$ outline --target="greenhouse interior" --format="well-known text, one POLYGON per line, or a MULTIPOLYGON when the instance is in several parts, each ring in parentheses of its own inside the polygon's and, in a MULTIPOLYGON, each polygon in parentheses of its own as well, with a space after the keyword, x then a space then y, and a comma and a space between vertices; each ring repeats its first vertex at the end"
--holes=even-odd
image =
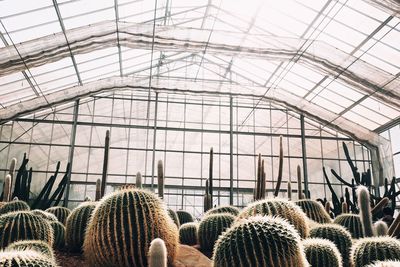
POLYGON ((284 0, 280 1, 264 0, 98 0, 1 0, 0 8, 0 267, 33 266, 97 266, 204 267, 208 266, 319 267, 400 267, 400 2, 396 0, 284 0))

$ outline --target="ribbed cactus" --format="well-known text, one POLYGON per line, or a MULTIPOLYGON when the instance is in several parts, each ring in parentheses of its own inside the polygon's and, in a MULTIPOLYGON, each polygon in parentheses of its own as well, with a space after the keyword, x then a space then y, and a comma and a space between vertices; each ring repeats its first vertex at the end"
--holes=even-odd
POLYGON ((148 255, 149 259, 149 262, 148 266, 151 267, 167 267, 167 249, 165 243, 162 239, 158 238, 155 238, 150 244, 148 255))
POLYGON ((305 239, 302 243, 307 260, 311 265, 313 267, 342 267, 342 260, 341 255, 334 243, 330 241, 325 239, 315 238, 305 239))
POLYGON ((33 214, 28 211, 19 211, 5 214, 0 217, 0 248, 5 248, 11 243, 15 241, 22 240, 42 240, 48 243, 51 247, 53 243, 53 234, 52 229, 50 225, 47 221, 40 217, 33 214))
POLYGON ((400 265, 400 261, 379 261, 367 266, 368 267, 399 267, 400 265))
POLYGON ((215 214, 222 213, 229 213, 235 216, 238 216, 240 212, 239 209, 233 206, 221 206, 212 209, 208 211, 205 215, 215 214))
POLYGON ((310 234, 310 238, 321 238, 326 239, 331 241, 335 244, 339 251, 342 257, 343 262, 343 266, 350 266, 350 251, 352 243, 351 236, 349 232, 343 227, 339 225, 333 224, 325 224, 311 229, 310 234))
POLYGON ((263 216, 257 216, 246 219, 239 220, 220 237, 215 246, 213 257, 214 267, 220 267, 243 266, 274 267, 280 267, 284 266, 297 267, 302 267, 309 266, 306 260, 298 233, 287 221, 277 217, 263 216))
POLYGON ((17 199, 10 202, 4 204, 0 209, 0 215, 1 215, 12 212, 19 211, 26 211, 30 210, 30 208, 26 202, 22 201, 17 199))
POLYGON ((181 210, 176 211, 177 214, 179 219, 180 225, 182 225, 189 222, 194 222, 195 220, 192 215, 188 212, 181 210))
POLYGON ((53 260, 55 259, 54 257, 54 253, 53 249, 49 246, 49 244, 43 241, 37 240, 20 240, 22 241, 18 241, 14 242, 8 246, 5 250, 8 251, 20 251, 33 250, 38 252, 53 260))
POLYGON ((179 236, 180 242, 181 244, 190 245, 196 245, 198 242, 198 234, 197 236, 198 230, 198 223, 192 222, 194 223, 187 223, 183 225, 179 228, 179 236))
POLYGON ((25 251, 8 251, 0 252, 0 266, 9 267, 57 267, 57 264, 52 260, 46 256, 36 251, 32 250, 27 250, 25 251))
POLYGON ((157 171, 158 191, 158 195, 162 200, 164 197, 164 171, 163 164, 162 160, 159 160, 157 166, 157 171))
POLYGON ((4 179, 3 192, 3 201, 6 202, 10 201, 11 195, 12 179, 10 174, 7 174, 5 180, 4 179))
POLYGON ((175 257, 179 238, 177 228, 169 216, 166 208, 159 198, 151 192, 139 189, 132 189, 118 191, 105 197, 96 205, 87 228, 83 247, 85 256, 89 265, 94 266, 116 266, 120 267, 129 266, 147 266, 148 262, 147 255, 150 242, 157 237, 163 239, 167 248, 169 265, 173 262, 175 257))
POLYGON ((168 211, 168 213, 171 218, 175 224, 179 229, 180 225, 179 219, 177 213, 173 210, 169 208, 167 209, 168 211))
POLYGON ((362 229, 362 225, 361 220, 359 215, 353 214, 341 214, 335 218, 333 222, 346 228, 351 234, 352 238, 358 239, 364 237, 364 235, 362 229))
POLYGON ((353 245, 352 250, 352 255, 353 267, 361 267, 376 262, 374 261, 396 260, 400 260, 400 241, 394 238, 388 237, 368 237, 360 239, 353 245))
POLYGON ((323 206, 318 202, 313 200, 307 199, 303 199, 295 202, 305 213, 309 218, 319 223, 329 223, 332 221, 329 215, 325 210, 323 206))
POLYGON ((43 218, 44 219, 50 222, 53 221, 59 222, 58 221, 57 217, 53 214, 42 210, 36 209, 34 210, 32 210, 31 213, 32 213, 43 218))
POLYGON ((359 186, 357 189, 357 197, 360 210, 360 217, 361 219, 363 232, 365 237, 371 237, 374 235, 373 230, 372 219, 372 215, 370 205, 370 194, 368 190, 365 186, 359 186))
POLYGON ((142 188, 142 176, 140 172, 137 172, 136 177, 136 185, 135 183, 136 188, 142 188))
POLYGON ((288 220, 296 229, 299 233, 302 238, 306 238, 309 233, 309 229, 306 215, 298 206, 291 202, 287 200, 281 199, 265 199, 267 200, 262 200, 252 203, 244 209, 242 211, 239 215, 239 218, 244 218, 256 215, 257 214, 263 215, 278 216, 288 220))
POLYGON ((65 226, 61 223, 57 221, 51 221, 50 224, 53 230, 54 242, 53 247, 59 249, 63 248, 65 245, 65 240, 66 230, 65 226))
POLYGON ((74 209, 68 217, 66 224, 66 233, 65 240, 67 248, 71 251, 78 252, 82 251, 82 247, 84 240, 86 228, 90 219, 92 213, 96 206, 96 202, 84 202, 74 209))
POLYGON ((230 227, 235 220, 235 216, 227 213, 222 214, 212 214, 207 216, 203 218, 199 225, 198 232, 198 238, 200 246, 203 251, 212 251, 215 243, 223 232, 230 227))
POLYGON ((58 221, 64 224, 65 226, 67 218, 70 214, 71 212, 72 211, 67 208, 63 207, 56 206, 58 207, 53 207, 46 209, 46 213, 47 212, 54 214, 57 217, 58 221))

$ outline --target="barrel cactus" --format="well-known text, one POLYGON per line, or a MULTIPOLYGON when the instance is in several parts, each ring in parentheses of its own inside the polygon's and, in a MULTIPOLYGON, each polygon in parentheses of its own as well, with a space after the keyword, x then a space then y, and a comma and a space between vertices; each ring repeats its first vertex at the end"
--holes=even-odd
POLYGON ((180 227, 180 223, 179 220, 177 213, 173 210, 169 208, 168 209, 168 213, 171 218, 178 228, 180 227))
POLYGON ((166 208, 163 203, 157 196, 150 192, 139 189, 126 189, 114 193, 102 198, 94 210, 87 228, 83 247, 84 253, 89 265, 94 266, 147 266, 148 262, 147 255, 151 241, 158 237, 164 240, 167 249, 169 265, 173 263, 176 253, 179 239, 178 234, 178 229, 169 216, 166 208))
POLYGON ((299 206, 305 213, 307 217, 319 223, 328 223, 332 222, 332 221, 329 215, 325 210, 323 206, 318 202, 310 199, 303 199, 295 202, 295 204, 299 206))
POLYGON ((350 266, 349 261, 350 263, 350 253, 352 242, 350 233, 343 227, 339 225, 333 224, 323 224, 310 230, 310 238, 321 238, 326 239, 331 241, 335 244, 339 251, 342 257, 343 262, 343 266, 350 266))
POLYGON ((325 239, 315 238, 311 238, 303 241, 303 245, 305 254, 308 262, 310 263, 312 267, 342 267, 342 260, 341 255, 334 243, 330 241, 325 239))
POLYGON ((15 241, 22 240, 42 240, 46 242, 52 247, 53 241, 53 233, 52 229, 50 225, 47 221, 40 217, 33 214, 28 211, 19 211, 5 214, 0 217, 0 248, 5 248, 11 243, 15 241))
POLYGON ((54 214, 57 217, 58 221, 64 224, 65 226, 67 218, 71 212, 68 208, 62 207, 56 206, 58 207, 53 207, 46 209, 46 213, 47 212, 54 214))
POLYGON ((334 223, 340 225, 344 227, 351 233, 352 237, 356 239, 364 237, 363 231, 362 228, 362 223, 359 215, 353 214, 341 214, 334 219, 334 223))
POLYGON ((51 221, 50 224, 53 230, 54 242, 53 247, 59 249, 63 248, 65 244, 65 236, 66 230, 65 226, 61 223, 57 221, 51 221))
POLYGON ((399 267, 400 265, 400 261, 380 261, 376 262, 372 264, 367 266, 368 267, 399 267))
POLYGON ((257 216, 246 219, 242 219, 238 221, 219 238, 215 246, 213 256, 214 267, 248 266, 273 267, 289 266, 294 267, 302 267, 309 266, 305 257, 301 244, 300 236, 293 226, 285 220, 278 217, 262 216, 257 216))
POLYGON ((182 225, 186 223, 193 222, 195 221, 194 217, 188 212, 182 210, 178 210, 177 212, 176 210, 176 214, 177 214, 179 219, 180 225, 182 225))
POLYGON ((218 207, 208 210, 205 215, 215 214, 222 213, 229 213, 235 216, 238 216, 240 212, 239 209, 233 206, 222 206, 218 207))
POLYGON ((370 237, 360 239, 353 245, 352 252, 352 256, 353 266, 356 267, 367 266, 365 265, 371 264, 377 261, 394 260, 400 260, 400 241, 394 238, 388 237, 370 237))
POLYGON ((294 226, 299 233, 302 238, 306 238, 309 233, 309 228, 306 215, 298 206, 293 203, 283 199, 267 199, 254 202, 248 206, 239 214, 239 218, 244 218, 252 216, 256 214, 265 215, 275 216, 279 216, 285 219, 294 226))
POLYGON ((227 213, 223 213, 221 214, 212 214, 207 216, 203 218, 199 225, 198 232, 198 239, 200 246, 203 251, 212 251, 215 243, 223 232, 230 227, 235 220, 235 216, 231 214, 227 213))
POLYGON ((55 259, 53 250, 49 245, 49 244, 43 241, 37 240, 20 240, 22 241, 17 241, 9 245, 6 249, 6 251, 18 251, 33 250, 38 252, 53 260, 55 259))
POLYGON ((16 211, 26 211, 30 210, 30 208, 26 202, 19 200, 13 200, 13 201, 5 203, 0 209, 0 215, 16 211))
POLYGON ((66 244, 67 248, 71 251, 78 252, 82 251, 82 247, 84 240, 86 228, 90 219, 92 213, 96 206, 96 202, 84 202, 77 207, 73 210, 70 215, 67 219, 66 226, 66 244))
POLYGON ((32 213, 45 219, 48 221, 58 221, 57 217, 53 214, 52 213, 37 209, 31 211, 32 213))
POLYGON ((181 244, 190 245, 196 245, 198 242, 197 231, 198 233, 198 223, 193 222, 191 223, 187 223, 183 225, 179 228, 179 236, 180 242, 181 244))
POLYGON ((50 258, 34 250, 30 250, 20 251, 14 250, 12 251, 8 251, 0 252, 0 266, 9 267, 57 267, 57 264, 50 258))

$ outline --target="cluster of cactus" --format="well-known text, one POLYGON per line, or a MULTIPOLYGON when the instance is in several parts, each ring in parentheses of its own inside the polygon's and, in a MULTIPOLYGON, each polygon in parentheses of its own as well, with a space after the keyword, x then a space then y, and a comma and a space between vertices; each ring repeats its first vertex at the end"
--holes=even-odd
POLYGON ((178 228, 180 227, 180 223, 177 213, 173 210, 169 208, 167 210, 169 215, 175 224, 178 228))
POLYGON ((298 206, 293 203, 283 199, 267 199, 255 202, 249 205, 239 214, 239 218, 244 218, 252 216, 259 214, 262 215, 279 216, 283 218, 288 220, 296 229, 299 233, 302 238, 307 238, 309 231, 308 219, 304 212, 298 206))
POLYGON ((237 208, 233 206, 222 206, 218 207, 211 209, 204 214, 206 215, 222 213, 227 213, 231 214, 235 216, 238 216, 240 212, 241 211, 237 208))
POLYGON ((199 225, 198 232, 198 239, 201 249, 206 252, 212 251, 215 243, 223 232, 230 227, 235 220, 235 216, 227 213, 222 214, 212 214, 207 216, 203 218, 199 225))
POLYGON ((194 217, 189 212, 182 210, 178 210, 177 212, 176 210, 177 217, 178 215, 180 225, 182 225, 186 223, 193 222, 195 221, 194 217))
POLYGON ((374 263, 375 261, 396 260, 400 260, 400 241, 394 238, 388 237, 370 237, 361 239, 353 245, 352 252, 352 262, 354 267, 359 267, 374 263))
POLYGON ((329 215, 325 210, 323 206, 318 202, 313 200, 307 199, 302 199, 295 202, 305 213, 308 217, 316 222, 321 223, 330 223, 331 219, 329 215))
POLYGON ((33 250, 38 252, 53 260, 55 260, 53 249, 49 246, 49 244, 43 241, 37 240, 22 240, 20 241, 16 241, 9 245, 6 249, 6 251, 20 251, 33 250))
POLYGON ((73 209, 71 213, 68 217, 66 223, 66 229, 65 240, 67 248, 71 251, 78 252, 82 251, 82 246, 84 241, 85 233, 91 215, 96 206, 95 202, 84 202, 74 209, 73 209))
POLYGON ((305 257, 301 244, 300 237, 291 224, 279 217, 259 216, 246 219, 239 220, 220 237, 216 243, 213 255, 213 262, 215 267, 246 266, 277 267, 285 266, 302 267, 309 266, 305 257))
POLYGON ((162 239, 158 238, 155 238, 150 244, 148 255, 149 255, 148 266, 151 267, 167 267, 168 263, 167 258, 168 253, 167 250, 165 243, 162 239))
POLYGON ((196 245, 198 242, 198 223, 193 222, 191 223, 187 223, 183 225, 179 228, 179 239, 181 244, 190 245, 196 245))
POLYGON ((30 208, 28 204, 24 201, 20 200, 19 201, 17 197, 16 199, 10 202, 4 204, 0 209, 0 215, 6 214, 11 212, 22 211, 26 211, 30 210, 30 208))
POLYGON ((307 260, 311 265, 313 267, 342 267, 342 258, 340 253, 334 243, 328 240, 319 238, 311 238, 305 240, 302 242, 307 260))
POLYGON ((65 225, 66 223, 67 218, 70 214, 71 212, 72 211, 67 208, 63 207, 56 206, 58 207, 53 207, 46 209, 46 212, 50 213, 56 216, 59 222, 60 222, 65 225))
POLYGON ((27 267, 31 266, 50 267, 57 267, 57 264, 53 260, 46 256, 34 250, 18 251, 6 251, 0 252, 0 266, 11 267, 27 267))
POLYGON ((85 257, 89 265, 94 266, 147 266, 148 262, 147 254, 150 242, 156 238, 163 239, 167 248, 168 256, 168 263, 171 264, 174 260, 179 240, 178 230, 172 220, 169 216, 166 208, 158 197, 153 194, 153 193, 138 189, 128 189, 115 192, 105 197, 96 205, 87 228, 83 248, 85 257))
POLYGON ((362 228, 362 224, 360 216, 356 214, 341 214, 335 218, 333 222, 346 228, 351 234, 352 238, 358 239, 364 237, 364 234, 362 228))
POLYGON ((206 212, 211 209, 212 209, 213 205, 213 149, 211 146, 210 150, 209 169, 209 177, 206 181, 205 185, 204 204, 204 212, 206 212))

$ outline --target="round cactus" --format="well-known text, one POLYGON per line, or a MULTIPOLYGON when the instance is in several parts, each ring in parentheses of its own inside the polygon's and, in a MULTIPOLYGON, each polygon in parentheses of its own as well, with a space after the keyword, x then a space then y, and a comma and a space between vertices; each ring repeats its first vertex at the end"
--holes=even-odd
POLYGON ((350 253, 352 242, 350 233, 343 227, 339 225, 333 224, 324 224, 314 228, 310 230, 310 238, 321 238, 326 239, 331 241, 335 244, 339 251, 342 257, 343 262, 343 266, 350 266, 349 261, 350 263, 350 253))
POLYGON ((34 210, 31 211, 31 212, 36 215, 41 217, 49 221, 58 221, 57 217, 53 214, 42 210, 36 209, 34 210))
POLYGON ((0 248, 5 248, 11 243, 15 241, 22 240, 42 240, 46 242, 52 247, 53 241, 53 233, 52 229, 50 225, 47 221, 40 217, 33 214, 28 211, 11 212, 1 216, 0 217, 0 248))
POLYGON ((46 256, 34 250, 16 251, 8 251, 0 252, 0 266, 11 267, 57 267, 57 264, 53 260, 46 256))
POLYGON ((334 243, 330 241, 325 239, 315 238, 311 238, 303 241, 303 245, 305 254, 308 262, 310 263, 312 267, 342 267, 342 260, 341 255, 334 243))
POLYGON ((363 231, 362 228, 362 223, 359 215, 351 214, 341 214, 334 219, 334 223, 340 225, 344 227, 351 233, 352 237, 356 239, 364 237, 363 231))
POLYGON ((194 245, 198 243, 198 238, 197 234, 198 230, 198 223, 193 222, 191 223, 187 223, 183 225, 179 228, 179 236, 180 242, 181 244, 190 245, 194 245))
POLYGON ((306 215, 298 206, 293 203, 283 199, 268 199, 264 200, 261 200, 253 203, 248 206, 239 214, 239 218, 246 218, 252 216, 256 214, 274 216, 279 216, 285 219, 294 226, 299 233, 302 238, 306 238, 309 233, 309 228, 306 215))
POLYGON ((84 240, 86 228, 90 219, 92 213, 96 206, 96 202, 84 202, 74 209, 71 213, 67 219, 66 226, 66 242, 67 248, 71 251, 78 252, 82 251, 82 247, 84 240))
POLYGON ((90 266, 147 266, 148 262, 147 255, 151 240, 158 238, 163 239, 167 248, 169 265, 173 262, 177 251, 177 247, 179 243, 178 229, 169 216, 166 208, 159 198, 152 193, 141 189, 125 189, 106 196, 100 201, 94 210, 87 228, 86 234, 83 247, 85 256, 90 266))
POLYGON ((53 250, 49 245, 49 244, 43 241, 37 240, 20 240, 22 241, 17 241, 9 245, 6 249, 6 251, 18 251, 33 250, 38 252, 53 260, 55 259, 53 250))
POLYGON ((367 266, 368 267, 399 267, 400 265, 400 261, 379 261, 367 266))
POLYGON ((221 206, 209 210, 204 214, 206 215, 222 213, 229 213, 235 216, 238 216, 240 212, 239 209, 233 206, 221 206))
POLYGON ((180 227, 180 223, 179 220, 177 213, 173 210, 169 208, 168 209, 168 213, 171 218, 178 228, 180 227))
POLYGON ((278 217, 262 216, 257 216, 246 219, 242 219, 237 222, 222 235, 221 235, 216 244, 214 250, 213 257, 214 267, 246 266, 275 267, 285 266, 298 267, 302 267, 309 266, 305 257, 300 241, 300 236, 293 226, 286 221, 278 217))
POLYGON ((53 247, 59 249, 64 247, 65 243, 65 236, 66 230, 65 226, 61 223, 57 221, 51 221, 50 224, 53 230, 54 242, 53 247))
POLYGON ((235 220, 235 216, 231 214, 227 213, 223 213, 221 214, 212 214, 207 216, 203 218, 199 225, 198 232, 198 238, 200 246, 203 251, 212 251, 215 243, 223 232, 230 227, 235 220))
POLYGON ((354 267, 359 267, 374 263, 375 261, 396 260, 400 260, 400 241, 394 238, 388 237, 370 237, 360 239, 353 245, 352 252, 352 259, 354 267))
POLYGON ((178 210, 177 212, 176 210, 176 213, 178 216, 180 224, 181 225, 186 224, 184 223, 194 222, 195 220, 192 215, 188 212, 182 210, 178 210))
POLYGON ((11 212, 20 211, 26 211, 30 210, 30 208, 26 202, 19 200, 14 200, 4 204, 0 209, 0 215, 6 214, 11 212))
POLYGON ((53 207, 46 209, 46 213, 47 212, 54 214, 57 217, 58 221, 64 224, 65 226, 67 218, 71 212, 68 208, 62 207, 56 206, 58 207, 53 207))
POLYGON ((324 223, 328 223, 332 222, 332 221, 329 215, 325 210, 323 206, 318 202, 313 200, 307 199, 302 199, 304 200, 299 200, 294 203, 299 206, 305 213, 307 217, 317 222, 322 224, 324 223))

